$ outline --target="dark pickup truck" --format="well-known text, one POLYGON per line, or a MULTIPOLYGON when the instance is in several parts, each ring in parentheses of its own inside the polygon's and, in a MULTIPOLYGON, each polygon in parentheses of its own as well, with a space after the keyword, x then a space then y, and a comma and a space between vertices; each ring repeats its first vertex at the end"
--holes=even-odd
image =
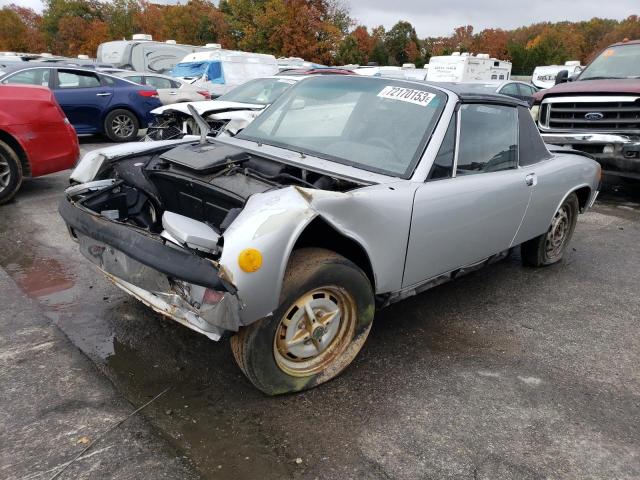
POLYGON ((613 44, 600 53, 575 79, 569 78, 566 71, 559 73, 554 87, 537 93, 532 111, 544 140, 547 144, 563 146, 592 154, 601 164, 606 174, 640 181, 640 39, 613 44))

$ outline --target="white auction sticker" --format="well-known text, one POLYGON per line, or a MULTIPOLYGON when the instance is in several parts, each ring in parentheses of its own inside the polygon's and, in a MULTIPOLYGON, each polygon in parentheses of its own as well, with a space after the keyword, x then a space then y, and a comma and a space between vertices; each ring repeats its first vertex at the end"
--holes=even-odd
POLYGON ((378 97, 402 101, 408 102, 423 106, 427 106, 435 96, 435 94, 420 90, 401 87, 387 86, 377 94, 378 97))

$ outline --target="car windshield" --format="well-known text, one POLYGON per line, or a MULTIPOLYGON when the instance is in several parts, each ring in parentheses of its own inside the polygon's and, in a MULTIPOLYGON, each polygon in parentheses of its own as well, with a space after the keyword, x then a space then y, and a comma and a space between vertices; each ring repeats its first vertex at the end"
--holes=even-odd
POLYGON ((282 78, 278 79, 272 78, 264 78, 250 81, 238 86, 228 93, 221 96, 216 100, 264 105, 270 105, 296 82, 292 80, 282 78))
POLYGON ((170 71, 171 75, 175 77, 192 78, 197 78, 202 76, 205 72, 208 66, 208 62, 186 62, 184 63, 179 63, 170 71))
POLYGON ((630 44, 626 45, 620 45, 608 48, 603 52, 589 65, 584 69, 578 80, 589 80, 613 78, 619 79, 634 78, 640 78, 640 44, 630 44))
POLYGON ((238 135, 238 137, 320 157, 366 170, 405 178, 409 177, 421 155, 446 103, 447 95, 429 86, 396 80, 345 76, 324 76, 301 81, 286 93, 238 135))

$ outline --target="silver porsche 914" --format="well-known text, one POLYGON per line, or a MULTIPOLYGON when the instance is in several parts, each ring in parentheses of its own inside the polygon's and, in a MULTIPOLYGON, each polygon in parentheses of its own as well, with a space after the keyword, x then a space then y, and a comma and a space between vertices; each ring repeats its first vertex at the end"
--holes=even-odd
POLYGON ((434 84, 356 76, 328 76, 301 80, 236 136, 214 139, 206 137, 122 145, 88 153, 77 166, 59 209, 82 253, 118 286, 158 312, 214 340, 228 336, 238 365, 255 386, 269 395, 309 389, 338 375, 354 359, 366 340, 377 308, 383 307, 502 258, 519 245, 524 264, 538 268, 560 262, 572 236, 578 214, 593 205, 599 188, 601 169, 594 160, 573 151, 549 151, 541 139, 526 104, 507 96, 466 92, 463 84, 446 90, 434 84))

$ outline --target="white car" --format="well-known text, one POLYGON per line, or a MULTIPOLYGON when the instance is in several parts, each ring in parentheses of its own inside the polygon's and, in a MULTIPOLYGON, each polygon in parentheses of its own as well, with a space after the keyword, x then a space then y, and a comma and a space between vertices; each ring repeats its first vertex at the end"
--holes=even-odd
POLYGON ((254 120, 262 111, 296 83, 306 77, 301 75, 291 76, 278 75, 251 80, 214 100, 189 103, 166 105, 155 109, 150 112, 156 116, 156 121, 149 128, 146 140, 161 140, 176 139, 189 134, 200 135, 200 130, 189 110, 190 105, 206 120, 210 127, 209 136, 216 136, 224 132, 234 135, 254 120))
POLYGON ((198 86, 192 85, 178 79, 164 75, 152 73, 145 73, 133 71, 117 71, 114 75, 142 85, 146 85, 155 88, 158 92, 159 98, 163 105, 168 105, 177 103, 203 101, 211 98, 208 90, 198 86))

